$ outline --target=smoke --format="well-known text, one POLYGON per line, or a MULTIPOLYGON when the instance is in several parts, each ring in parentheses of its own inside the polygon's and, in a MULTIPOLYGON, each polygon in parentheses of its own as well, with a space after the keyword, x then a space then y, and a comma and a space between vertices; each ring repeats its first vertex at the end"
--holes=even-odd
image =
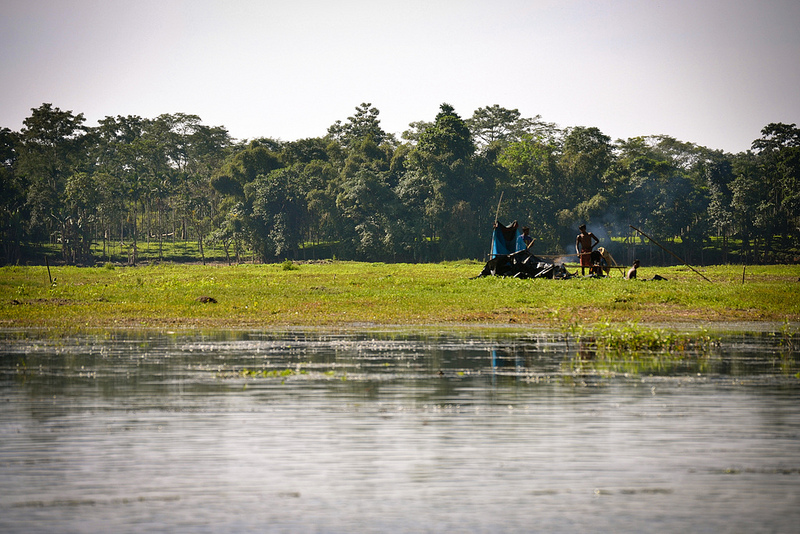
POLYGON ((638 221, 629 222, 627 217, 620 209, 610 208, 601 214, 593 216, 588 222, 575 222, 572 226, 575 230, 571 240, 561 244, 566 253, 556 261, 561 262, 571 262, 576 263, 580 260, 575 252, 575 241, 580 231, 577 227, 581 224, 587 224, 587 230, 595 235, 600 240, 594 248, 603 247, 609 251, 616 261, 623 264, 632 264, 633 256, 637 254, 636 247, 640 247, 645 244, 637 233, 630 228, 630 224, 637 225, 638 221))

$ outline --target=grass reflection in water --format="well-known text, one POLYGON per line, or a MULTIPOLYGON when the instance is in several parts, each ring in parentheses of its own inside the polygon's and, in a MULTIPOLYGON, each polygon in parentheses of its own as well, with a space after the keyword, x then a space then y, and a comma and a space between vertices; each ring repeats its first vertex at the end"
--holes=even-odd
POLYGON ((665 375, 680 373, 704 373, 708 371, 714 347, 718 346, 718 339, 704 330, 692 333, 640 326, 636 323, 612 324, 607 322, 586 327, 572 324, 567 330, 567 335, 576 350, 569 350, 570 356, 565 362, 565 370, 575 375, 593 374, 603 376, 652 374, 665 375))

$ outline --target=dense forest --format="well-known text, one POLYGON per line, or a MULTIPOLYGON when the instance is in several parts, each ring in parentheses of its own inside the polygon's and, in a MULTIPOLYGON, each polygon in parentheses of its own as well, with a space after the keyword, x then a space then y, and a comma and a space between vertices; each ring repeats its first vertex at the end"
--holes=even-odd
POLYGON ((0 128, 0 263, 41 262, 41 246, 58 251, 58 261, 85 266, 108 260, 112 246, 124 251, 125 261, 135 265, 141 244, 192 242, 197 261, 205 261, 207 247, 222 248, 228 261, 326 258, 413 262, 487 258, 494 219, 530 226, 537 255, 572 254, 578 225, 583 222, 624 262, 643 244, 630 227, 637 227, 691 263, 764 262, 796 262, 800 252, 800 128, 777 122, 766 126, 747 152, 731 154, 660 135, 613 141, 596 127, 563 127, 495 105, 477 109, 465 120, 447 103, 431 121, 412 122, 400 140, 381 129, 378 110, 367 102, 356 107, 354 115, 331 125, 322 137, 286 141, 264 138, 237 142, 223 126, 204 126, 199 116, 177 113, 149 119, 136 116, 105 117, 96 127, 86 127, 84 116, 46 104, 32 110, 19 132, 0 128))

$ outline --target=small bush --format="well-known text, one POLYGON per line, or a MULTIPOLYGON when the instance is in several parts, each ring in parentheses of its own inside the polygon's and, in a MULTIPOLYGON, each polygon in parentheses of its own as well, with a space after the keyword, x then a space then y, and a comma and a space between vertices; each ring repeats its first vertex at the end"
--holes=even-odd
POLYGON ((281 265, 282 270, 287 271, 293 270, 297 270, 300 268, 294 264, 291 260, 286 259, 281 265))

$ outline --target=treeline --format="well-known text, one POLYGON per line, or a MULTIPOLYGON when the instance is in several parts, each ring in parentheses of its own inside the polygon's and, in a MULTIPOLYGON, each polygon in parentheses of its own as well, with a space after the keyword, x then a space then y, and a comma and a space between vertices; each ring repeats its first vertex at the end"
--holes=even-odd
POLYGON ((287 142, 268 138, 236 142, 224 127, 205 126, 197 115, 167 114, 151 119, 134 116, 105 117, 96 127, 86 127, 84 116, 46 104, 34 109, 19 132, 0 129, 1 173, 0 216, 3 264, 19 263, 31 244, 58 244, 63 262, 88 265, 101 260, 110 243, 124 243, 130 263, 135 263, 142 242, 194 241, 201 260, 209 243, 223 248, 230 261, 242 260, 246 252, 265 262, 298 257, 301 250, 321 256, 376 261, 434 261, 486 257, 500 196, 500 220, 530 226, 537 254, 573 253, 578 224, 584 222, 612 248, 635 244, 631 224, 667 244, 691 262, 788 262, 797 254, 800 225, 800 130, 793 124, 768 124, 749 151, 733 155, 660 135, 613 141, 596 127, 560 127, 496 105, 480 108, 465 120, 447 103, 430 122, 413 122, 400 140, 381 129, 378 109, 367 103, 356 107, 354 115, 330 126, 324 136, 287 142))

